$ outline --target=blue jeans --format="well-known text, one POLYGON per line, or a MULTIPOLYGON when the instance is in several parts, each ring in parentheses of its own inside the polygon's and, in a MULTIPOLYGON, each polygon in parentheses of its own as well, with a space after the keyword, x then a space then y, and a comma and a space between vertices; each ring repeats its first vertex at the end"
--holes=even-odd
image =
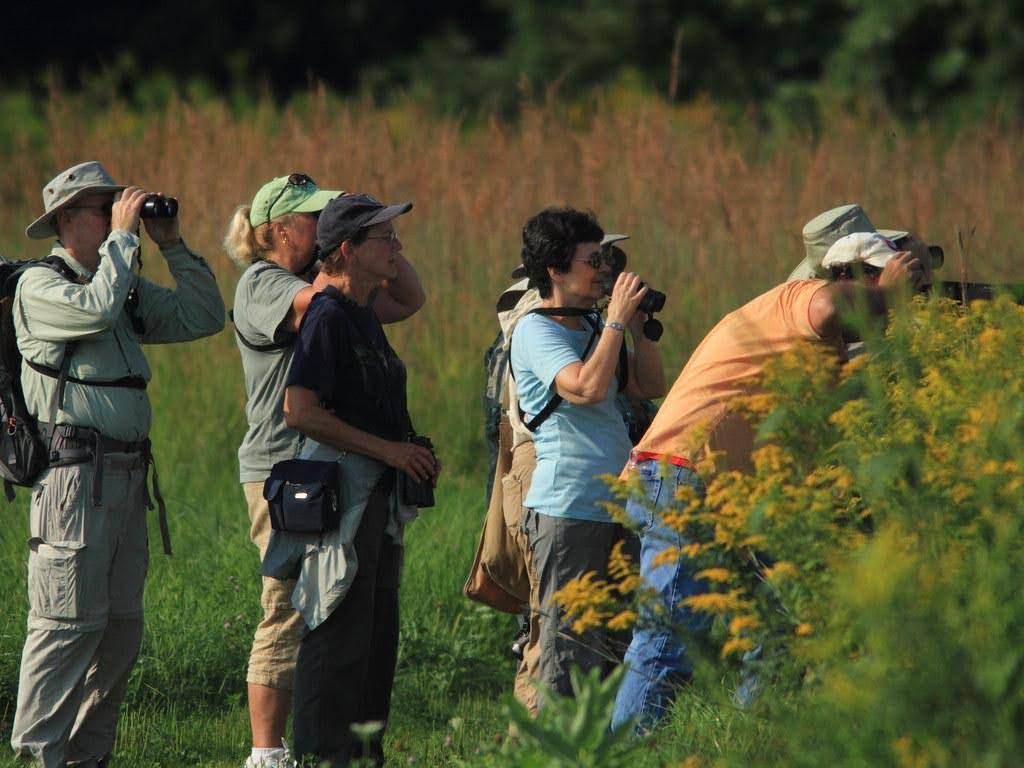
POLYGON ((664 525, 660 513, 675 504, 675 495, 678 485, 689 485, 703 497, 705 490, 704 483, 696 473, 687 468, 668 465, 663 478, 660 462, 649 460, 639 463, 636 469, 644 486, 645 498, 630 497, 625 511, 638 524, 641 543, 640 569, 645 587, 656 590, 663 611, 659 617, 651 608, 642 609, 625 660, 627 669, 617 696, 612 721, 612 728, 616 729, 632 722, 638 735, 647 732, 665 715, 675 696, 676 689, 692 677, 692 667, 685 655, 686 646, 679 636, 679 631, 706 632, 710 622, 704 617, 678 605, 685 597, 706 592, 707 586, 694 578, 693 562, 688 558, 680 557, 675 564, 652 567, 653 558, 669 547, 675 548, 689 543, 684 537, 664 525))

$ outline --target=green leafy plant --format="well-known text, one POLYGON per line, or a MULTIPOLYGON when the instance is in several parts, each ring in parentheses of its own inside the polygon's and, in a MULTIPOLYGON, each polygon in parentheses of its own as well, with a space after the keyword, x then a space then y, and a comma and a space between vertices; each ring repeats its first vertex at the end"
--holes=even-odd
POLYGON ((514 701, 506 709, 513 733, 502 747, 487 756, 487 765, 498 768, 617 768, 633 764, 630 756, 636 745, 630 738, 630 728, 621 728, 614 732, 609 728, 616 695, 622 676, 622 667, 602 680, 600 670, 595 668, 586 673, 574 668, 571 673, 572 696, 563 698, 543 690, 544 702, 535 720, 522 705, 514 701))

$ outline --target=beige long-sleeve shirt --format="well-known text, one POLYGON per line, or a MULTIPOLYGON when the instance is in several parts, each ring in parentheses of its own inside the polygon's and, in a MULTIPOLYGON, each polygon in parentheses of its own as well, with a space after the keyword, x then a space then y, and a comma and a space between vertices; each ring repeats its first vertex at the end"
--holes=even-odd
MULTIPOLYGON (((152 374, 141 348, 142 343, 169 343, 192 340, 217 333, 223 328, 225 308, 213 274, 202 258, 187 249, 183 242, 162 251, 177 287, 171 290, 143 279, 131 271, 140 246, 138 236, 123 230, 114 230, 100 248, 101 261, 93 274, 57 243, 50 254, 61 257, 81 278, 73 283, 53 270, 39 267, 27 270, 20 278, 15 296, 13 314, 18 347, 24 359, 52 368, 59 368, 67 342, 76 342, 70 361, 69 375, 84 380, 112 380, 135 375, 149 382, 152 374), (139 296, 138 314, 146 328, 143 334, 136 333, 124 304, 133 285, 139 296)), ((151 406, 145 390, 118 387, 97 387, 69 382, 55 423, 93 428, 114 439, 133 441, 147 437, 151 425, 151 406)), ((23 365, 21 380, 28 409, 40 421, 49 422, 51 397, 57 380, 23 365)))

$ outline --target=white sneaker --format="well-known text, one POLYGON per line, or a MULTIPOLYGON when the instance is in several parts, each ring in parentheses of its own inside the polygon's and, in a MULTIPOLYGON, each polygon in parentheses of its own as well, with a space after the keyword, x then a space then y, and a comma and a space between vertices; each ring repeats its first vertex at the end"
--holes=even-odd
POLYGON ((261 757, 255 757, 251 755, 247 758, 243 768, 297 768, 297 764, 290 752, 286 743, 282 739, 282 746, 281 750, 274 750, 273 756, 261 757))

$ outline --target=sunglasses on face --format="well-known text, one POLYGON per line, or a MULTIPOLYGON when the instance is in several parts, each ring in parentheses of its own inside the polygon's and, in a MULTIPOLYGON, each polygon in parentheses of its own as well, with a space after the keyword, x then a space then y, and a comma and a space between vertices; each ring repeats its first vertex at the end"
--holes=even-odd
POLYGON ((600 251, 594 251, 586 256, 574 258, 575 261, 580 261, 585 263, 595 270, 599 270, 606 263, 600 251))
POLYGON ((309 176, 303 173, 290 173, 285 184, 268 207, 267 223, 271 222, 273 208, 279 201, 286 190, 290 187, 302 187, 308 185, 316 186, 315 181, 309 176))

